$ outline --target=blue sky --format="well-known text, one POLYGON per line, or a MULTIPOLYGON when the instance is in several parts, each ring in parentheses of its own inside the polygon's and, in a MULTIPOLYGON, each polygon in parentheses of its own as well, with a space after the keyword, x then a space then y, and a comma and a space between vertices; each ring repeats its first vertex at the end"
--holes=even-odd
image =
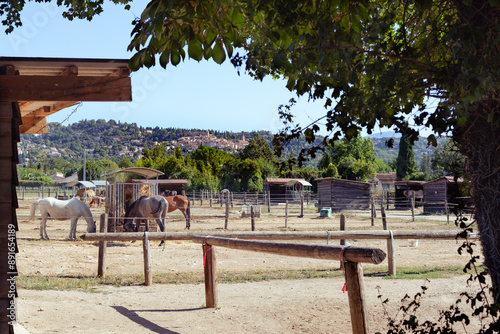
MULTIPOLYGON (((64 124, 76 122, 82 119, 112 119, 123 122, 136 123, 141 126, 210 129, 224 131, 239 131, 268 130, 274 133, 284 126, 278 116, 278 105, 287 103, 293 96, 285 87, 284 81, 267 78, 262 82, 254 80, 243 73, 239 77, 233 66, 228 62, 221 65, 206 61, 198 62, 190 60, 180 64, 176 67, 170 66, 165 70, 159 66, 149 69, 142 69, 132 74, 133 102, 109 102, 105 103, 85 102, 64 124)), ((134 0, 130 11, 126 11, 122 7, 107 3, 103 13, 90 22, 80 20, 68 21, 60 16, 63 10, 52 3, 46 4, 28 3, 22 14, 23 27, 15 29, 10 35, 0 34, 0 45, 2 45, 2 56, 35 57, 100 58, 130 58, 133 54, 127 51, 134 17, 141 14, 148 1, 134 0)), ((321 103, 308 103, 306 99, 300 99, 294 110, 298 122, 303 126, 324 115, 324 110, 321 103)), ((49 117, 48 122, 61 122, 69 116, 74 109, 68 108, 49 117)))

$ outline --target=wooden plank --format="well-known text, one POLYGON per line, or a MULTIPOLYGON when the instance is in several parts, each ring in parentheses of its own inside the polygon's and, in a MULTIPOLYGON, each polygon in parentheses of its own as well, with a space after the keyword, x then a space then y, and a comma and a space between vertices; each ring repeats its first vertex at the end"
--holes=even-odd
MULTIPOLYGON (((332 239, 386 239, 390 238, 389 231, 377 230, 372 230, 368 231, 331 231, 327 232, 305 231, 283 231, 277 232, 255 231, 256 232, 214 231, 178 232, 170 232, 166 236, 164 232, 150 232, 148 238, 155 241, 168 240, 191 240, 193 236, 219 236, 229 238, 234 238, 264 240, 325 240, 329 237, 332 239)), ((458 230, 393 230, 394 239, 415 239, 454 240, 458 233, 463 232, 458 230)), ((84 241, 126 241, 143 240, 144 235, 140 232, 128 232, 123 233, 87 233, 80 236, 84 241)), ((474 233, 468 235, 470 239, 479 239, 478 235, 474 233)))
POLYGON ((348 261, 363 263, 379 264, 384 260, 386 255, 382 250, 374 248, 354 247, 345 248, 340 246, 332 246, 314 245, 291 243, 284 243, 268 242, 215 237, 209 236, 204 237, 194 236, 192 240, 198 243, 207 243, 211 245, 235 249, 259 252, 281 255, 299 257, 304 257, 329 260, 340 260, 342 249, 344 255, 344 259, 348 261))
POLYGON ((27 101, 132 101, 131 85, 131 81, 130 77, 109 77, 79 76, 4 76, 0 75, 0 101, 4 102, 27 101))

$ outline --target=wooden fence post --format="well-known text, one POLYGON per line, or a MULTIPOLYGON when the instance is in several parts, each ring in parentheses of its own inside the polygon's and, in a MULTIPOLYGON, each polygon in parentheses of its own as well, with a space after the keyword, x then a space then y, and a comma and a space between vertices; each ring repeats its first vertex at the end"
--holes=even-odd
POLYGON ((204 242, 203 245, 204 269, 205 286, 206 308, 217 308, 218 304, 218 299, 217 284, 218 282, 216 264, 216 258, 215 249, 213 246, 209 245, 204 242))
POLYGON ((247 203, 247 194, 248 193, 244 192, 244 205, 248 204, 247 203))
POLYGON ((226 202, 225 213, 225 222, 224 229, 226 229, 228 228, 229 210, 229 194, 226 192, 223 197, 223 199, 224 197, 226 202))
MULTIPOLYGON (((345 216, 346 215, 342 214, 340 216, 340 231, 345 231, 345 216)), ((345 245, 345 239, 340 239, 340 245, 345 245)))
POLYGON ((366 304, 364 297, 364 291, 363 272, 362 265, 359 263, 348 261, 344 262, 346 287, 348 294, 349 304, 353 334, 368 334, 369 332, 368 316, 366 304))
MULTIPOLYGON (((107 241, 99 241, 98 262, 98 276, 100 277, 105 277, 106 265, 107 241)), ((100 215, 100 223, 99 232, 102 233, 108 232, 108 227, 107 229, 108 221, 108 214, 105 213, 100 215)))
POLYGON ((271 193, 269 190, 267 193, 267 212, 270 213, 271 213, 271 193))
POLYGON ((288 212, 288 200, 286 200, 285 211, 285 228, 287 228, 288 212))
MULTIPOLYGON (((391 233, 390 231, 391 236, 387 241, 387 251, 388 271, 388 275, 395 276, 396 276, 395 255, 395 250, 394 239, 391 230, 391 233)), ((388 230, 386 215, 385 210, 383 205, 381 205, 381 213, 383 225, 383 230, 388 230)))
POLYGON ((376 212, 374 204, 374 197, 372 196, 370 197, 371 211, 371 226, 375 226, 374 221, 376 217, 376 212))
POLYGON ((150 247, 150 243, 148 239, 148 233, 146 230, 144 233, 143 247, 144 257, 144 267, 145 285, 149 287, 152 283, 151 261, 150 247))
POLYGON ((300 194, 300 214, 299 218, 305 217, 304 216, 304 196, 302 191, 300 194))
POLYGON ((412 220, 414 223, 415 219, 415 192, 414 190, 411 198, 411 206, 412 220))
POLYGON ((254 206, 250 206, 251 224, 251 230, 254 231, 255 231, 255 221, 254 206))

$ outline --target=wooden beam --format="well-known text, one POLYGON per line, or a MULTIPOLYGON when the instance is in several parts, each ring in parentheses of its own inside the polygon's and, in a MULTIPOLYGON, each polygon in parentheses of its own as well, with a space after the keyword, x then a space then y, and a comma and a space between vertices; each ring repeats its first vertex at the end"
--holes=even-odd
POLYGON ((95 77, 65 76, 24 76, 16 75, 12 76, 0 75, 0 102, 33 101, 132 101, 131 82, 130 77, 95 77))
MULTIPOLYGON (((281 231, 275 232, 257 231, 253 232, 223 231, 206 231, 184 232, 150 232, 148 238, 155 241, 168 240, 191 240, 193 236, 218 236, 228 238, 233 238, 263 240, 314 240, 341 239, 391 239, 390 231, 376 230, 371 231, 330 231, 326 232, 308 231, 281 231)), ((394 239, 415 239, 454 240, 461 231, 445 230, 392 230, 394 239)), ((143 240, 143 233, 139 232, 125 232, 123 233, 87 233, 80 236, 84 241, 124 241, 143 240)), ((478 239, 479 237, 477 233, 469 233, 468 239, 478 239)))
POLYGON ((382 250, 376 248, 356 247, 328 246, 293 243, 287 243, 267 242, 251 240, 246 240, 230 238, 224 238, 208 236, 193 236, 192 241, 198 243, 204 243, 215 246, 220 246, 228 248, 281 255, 297 257, 305 257, 317 259, 334 260, 341 260, 341 252, 343 255, 343 259, 347 261, 361 263, 379 264, 385 259, 386 255, 382 250))
POLYGON ((47 133, 47 125, 46 118, 42 117, 30 118, 32 117, 26 117, 28 118, 23 118, 23 124, 19 126, 20 133, 25 134, 42 134, 47 133))
POLYGON ((130 71, 129 69, 125 67, 122 67, 113 72, 108 75, 110 77, 126 77, 130 76, 130 71))
POLYGON ((77 76, 78 74, 78 67, 74 66, 69 66, 62 72, 61 72, 60 76, 77 76))

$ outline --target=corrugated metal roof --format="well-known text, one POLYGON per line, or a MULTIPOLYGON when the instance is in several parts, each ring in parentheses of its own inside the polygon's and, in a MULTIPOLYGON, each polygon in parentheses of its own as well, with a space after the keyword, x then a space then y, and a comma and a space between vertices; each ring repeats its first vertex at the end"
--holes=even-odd
POLYGON ((155 177, 157 177, 165 174, 162 172, 154 169, 143 167, 129 167, 131 168, 127 168, 109 173, 101 175, 101 177, 105 177, 108 178, 114 176, 119 173, 123 173, 136 174, 143 176, 148 179, 155 177))
POLYGON ((79 185, 83 186, 86 188, 95 188, 96 186, 95 184, 89 181, 70 181, 72 182, 65 183, 66 188, 67 187, 71 187, 79 185))
POLYGON ((284 184, 287 186, 292 186, 296 184, 302 184, 304 186, 311 186, 313 185, 308 182, 304 180, 291 180, 284 184))

